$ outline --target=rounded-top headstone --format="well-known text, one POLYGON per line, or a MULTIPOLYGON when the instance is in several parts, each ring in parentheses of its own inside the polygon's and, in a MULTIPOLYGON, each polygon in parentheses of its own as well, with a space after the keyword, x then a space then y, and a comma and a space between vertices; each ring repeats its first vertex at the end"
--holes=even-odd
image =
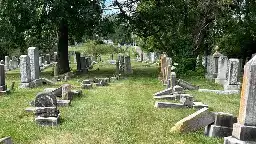
POLYGON ((35 100, 35 107, 57 107, 57 101, 56 97, 53 93, 41 92, 42 93, 38 93, 35 100))

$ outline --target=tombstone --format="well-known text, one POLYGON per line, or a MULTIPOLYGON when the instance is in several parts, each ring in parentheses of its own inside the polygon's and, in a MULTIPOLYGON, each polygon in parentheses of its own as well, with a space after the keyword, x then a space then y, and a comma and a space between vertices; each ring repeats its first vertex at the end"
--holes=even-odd
POLYGON ((202 56, 202 66, 206 67, 206 56, 202 56))
POLYGON ((213 78, 217 78, 218 72, 218 60, 221 55, 222 57, 222 54, 218 52, 218 46, 216 46, 215 50, 216 48, 216 50, 214 54, 213 55, 213 78))
POLYGON ((13 66, 13 61, 11 59, 9 62, 9 69, 10 71, 14 69, 13 66))
POLYGON ((86 64, 86 60, 84 56, 82 56, 80 57, 81 71, 83 72, 87 72, 86 64))
POLYGON ((228 75, 228 79, 225 85, 224 86, 224 90, 238 90, 240 89, 240 85, 238 81, 238 77, 239 65, 239 59, 229 59, 229 66, 228 75))
POLYGON ((228 70, 228 57, 226 56, 220 56, 218 60, 218 74, 216 80, 215 78, 215 83, 222 84, 223 86, 226 82, 227 77, 226 74, 228 70))
POLYGON ((205 79, 213 80, 215 76, 214 75, 214 60, 213 56, 207 56, 207 60, 206 58, 207 62, 206 61, 207 65, 207 72, 205 77, 207 78, 205 79))
POLYGON ((224 138, 224 144, 255 144, 256 142, 256 112, 255 108, 256 104, 256 94, 255 96, 256 91, 255 87, 256 83, 256 56, 254 56, 244 67, 244 72, 242 88, 241 93, 241 98, 240 102, 239 115, 237 120, 238 122, 233 125, 233 129, 232 136, 224 138))
POLYGON ((10 60, 9 56, 5 56, 5 71, 9 71, 9 68, 10 60))
POLYGON ((29 47, 28 50, 28 55, 30 59, 30 63, 31 75, 31 79, 32 81, 38 79, 39 79, 39 52, 38 48, 34 47, 29 47))
POLYGON ((62 85, 62 99, 65 100, 71 100, 72 99, 70 94, 71 90, 71 85, 69 84, 66 84, 62 85))
MULTIPOLYGON (((176 73, 175 72, 171 72, 171 75, 169 81, 170 79, 170 88, 173 89, 173 88, 176 84, 176 79, 177 81, 176 77, 176 73)), ((168 86, 168 88, 169 88, 169 87, 168 86)))
POLYGON ((35 107, 57 107, 57 100, 55 95, 52 94, 54 93, 49 92, 51 93, 47 92, 40 92, 42 93, 38 93, 36 96, 35 101, 35 107))
POLYGON ((167 83, 168 79, 170 79, 171 71, 172 63, 172 59, 168 57, 167 58, 167 62, 166 60, 167 64, 165 68, 165 72, 166 76, 165 74, 166 77, 164 78, 165 82, 163 83, 167 83))
POLYGON ((155 52, 152 52, 150 53, 151 57, 150 55, 151 61, 151 63, 155 63, 155 52))
POLYGON ((54 62, 57 62, 58 58, 58 53, 56 52, 54 52, 53 59, 54 62))
POLYGON ((125 74, 132 74, 133 73, 130 60, 130 56, 125 56, 124 59, 125 63, 125 67, 124 70, 125 74))
POLYGON ((45 60, 46 64, 50 64, 51 60, 50 59, 50 54, 46 54, 45 56, 45 60))
POLYGON ((21 81, 20 88, 24 88, 32 86, 31 85, 31 75, 30 64, 30 60, 29 56, 25 55, 21 55, 20 58, 20 65, 21 81))
POLYGON ((84 89, 92 89, 93 87, 93 86, 90 80, 83 80, 81 84, 81 88, 84 89))
MULTIPOLYGON (((77 63, 76 54, 73 54, 73 60, 74 58, 73 62, 76 63, 77 63)), ((76 53, 76 52, 75 51, 75 53, 76 53)))
POLYGON ((3 64, 4 66, 5 63, 3 59, 2 61, 1 59, 0 64, 3 64))
POLYGON ((54 77, 58 77, 59 75, 59 73, 58 62, 54 62, 54 77))
POLYGON ((161 55, 161 65, 160 63, 161 69, 161 77, 163 84, 164 82, 164 81, 166 78, 166 74, 167 60, 167 56, 165 53, 161 55))
POLYGON ((81 53, 79 52, 75 52, 76 58, 77 67, 77 71, 81 71, 81 53))
POLYGON ((2 64, 0 64, 0 91, 6 91, 7 89, 7 87, 5 83, 5 66, 2 64))
POLYGON ((41 67, 43 63, 42 57, 40 55, 39 60, 39 67, 41 67))

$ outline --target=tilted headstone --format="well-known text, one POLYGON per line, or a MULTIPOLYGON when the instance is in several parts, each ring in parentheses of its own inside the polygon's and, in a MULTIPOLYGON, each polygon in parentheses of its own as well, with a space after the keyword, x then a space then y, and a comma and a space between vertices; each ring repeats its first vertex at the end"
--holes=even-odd
POLYGON ((40 71, 39 64, 39 52, 38 48, 34 47, 29 47, 28 50, 28 55, 30 59, 30 63, 31 75, 31 80, 34 80, 39 79, 39 69, 40 71))
POLYGON ((5 83, 5 66, 2 64, 0 64, 0 91, 6 91, 7 87, 5 83))
POLYGON ((224 89, 227 90, 238 90, 240 89, 240 85, 238 79, 239 63, 239 59, 229 59, 229 63, 228 78, 227 83, 224 85, 224 89))
POLYGON ((52 94, 54 93, 49 92, 51 93, 47 92, 41 92, 37 94, 35 100, 35 107, 57 107, 57 100, 55 95, 52 94))
POLYGON ((225 137, 224 139, 224 143, 227 144, 252 144, 256 143, 256 94, 256 87, 255 89, 256 81, 256 56, 254 56, 244 67, 244 72, 242 88, 241 93, 240 107, 239 110, 238 122, 233 125, 233 129, 232 136, 230 137, 225 137))
POLYGON ((226 82, 226 78, 227 80, 226 74, 228 70, 228 57, 226 56, 220 56, 218 60, 218 74, 216 80, 215 78, 215 83, 222 84, 223 86, 226 82))

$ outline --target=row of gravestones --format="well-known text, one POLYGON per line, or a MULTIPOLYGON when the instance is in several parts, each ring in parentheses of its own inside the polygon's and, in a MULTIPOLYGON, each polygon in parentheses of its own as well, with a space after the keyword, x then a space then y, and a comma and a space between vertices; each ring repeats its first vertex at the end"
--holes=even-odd
POLYGON ((205 76, 208 79, 216 81, 214 82, 224 86, 224 90, 239 90, 241 85, 239 81, 239 77, 241 70, 241 61, 238 59, 233 59, 235 58, 228 59, 228 57, 223 55, 216 51, 212 56, 208 56, 205 58, 203 59, 206 59, 206 68, 207 72, 205 76))
POLYGON ((82 52, 82 54, 79 52, 74 52, 74 63, 78 64, 77 65, 77 71, 80 72, 88 72, 88 70, 93 68, 93 60, 91 56, 85 56, 82 52))
POLYGON ((137 57, 137 61, 142 62, 146 62, 155 63, 157 59, 158 55, 154 52, 148 52, 150 53, 143 52, 139 52, 141 53, 138 53, 137 57))

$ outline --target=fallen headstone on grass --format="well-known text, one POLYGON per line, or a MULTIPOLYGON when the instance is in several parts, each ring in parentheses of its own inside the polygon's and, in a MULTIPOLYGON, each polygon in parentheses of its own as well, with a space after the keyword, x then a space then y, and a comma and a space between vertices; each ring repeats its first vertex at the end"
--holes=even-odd
POLYGON ((12 139, 11 141, 11 137, 4 137, 6 138, 1 138, 0 140, 0 144, 13 144, 12 139))
POLYGON ((213 93, 221 95, 229 95, 234 94, 238 94, 241 92, 238 90, 216 90, 202 89, 197 90, 200 92, 206 92, 213 93))
POLYGON ((180 78, 177 82, 177 84, 185 89, 192 90, 198 90, 199 88, 199 86, 192 85, 192 84, 188 82, 181 79, 180 78))
POLYGON ((213 123, 215 119, 214 114, 209 111, 208 112, 208 108, 203 108, 199 110, 192 114, 187 117, 186 117, 175 124, 175 126, 171 128, 171 132, 181 132, 183 133, 192 132, 209 125, 209 124, 213 123))

